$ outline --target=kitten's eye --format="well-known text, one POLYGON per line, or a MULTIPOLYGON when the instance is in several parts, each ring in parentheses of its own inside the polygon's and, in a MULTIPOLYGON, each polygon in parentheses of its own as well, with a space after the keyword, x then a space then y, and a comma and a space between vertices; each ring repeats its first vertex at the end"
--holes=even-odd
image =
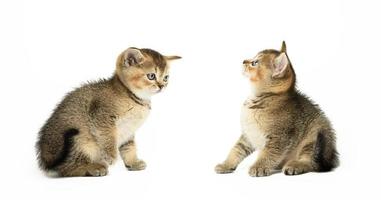
POLYGON ((165 75, 167 76, 164 76, 163 81, 166 82, 168 81, 169 75, 165 75))
POLYGON ((148 75, 147 73, 147 78, 150 80, 155 80, 156 79, 156 75, 153 73, 149 73, 148 75))
POLYGON ((257 66, 257 65, 259 62, 259 60, 255 60, 250 64, 253 66, 257 66))

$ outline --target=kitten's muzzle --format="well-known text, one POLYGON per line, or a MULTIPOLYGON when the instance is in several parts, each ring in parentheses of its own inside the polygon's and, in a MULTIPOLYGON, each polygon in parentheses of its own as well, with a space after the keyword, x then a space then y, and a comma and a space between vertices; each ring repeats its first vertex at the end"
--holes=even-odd
POLYGON ((244 60, 243 63, 242 69, 242 73, 244 76, 248 76, 249 75, 248 72, 248 67, 249 67, 251 62, 253 61, 250 60, 244 60))
POLYGON ((157 93, 161 92, 163 90, 164 86, 165 85, 159 84, 157 86, 159 89, 155 92, 157 93))
POLYGON ((253 61, 249 60, 244 60, 243 63, 244 65, 249 64, 253 61))

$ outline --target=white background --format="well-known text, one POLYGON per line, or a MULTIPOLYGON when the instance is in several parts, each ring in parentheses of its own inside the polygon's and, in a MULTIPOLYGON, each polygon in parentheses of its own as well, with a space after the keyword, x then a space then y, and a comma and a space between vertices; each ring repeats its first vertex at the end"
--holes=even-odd
POLYGON ((380 160, 380 86, 380 17, 378 1, 337 1, 333 0, 305 1, 186 1, 120 1, 34 0, 30 1, 1 1, 0 6, 0 94, 1 159, 0 168, 0 199, 32 198, 49 199, 241 199, 302 199, 343 198, 347 197, 373 199, 381 198, 378 191, 380 160), (136 134, 139 156, 147 162, 147 170, 139 172, 127 172, 120 160, 109 169, 109 175, 101 178, 72 178, 54 179, 45 177, 37 168, 34 146, 38 131, 64 94, 88 80, 112 76, 117 55, 129 46, 152 48, 164 54, 178 54, 184 59, 172 63, 170 83, 166 91, 153 98, 153 110, 148 120, 136 134), (240 106, 249 93, 248 83, 241 74, 242 59, 253 57, 258 51, 268 48, 280 49, 282 39, 287 42, 289 55, 297 74, 298 87, 318 103, 330 118, 337 132, 338 148, 341 155, 341 166, 334 172, 321 174, 313 173, 292 177, 277 174, 263 178, 253 178, 248 175, 248 169, 256 158, 255 154, 243 162, 234 174, 218 175, 214 173, 214 166, 223 160, 240 134, 239 118, 240 106))

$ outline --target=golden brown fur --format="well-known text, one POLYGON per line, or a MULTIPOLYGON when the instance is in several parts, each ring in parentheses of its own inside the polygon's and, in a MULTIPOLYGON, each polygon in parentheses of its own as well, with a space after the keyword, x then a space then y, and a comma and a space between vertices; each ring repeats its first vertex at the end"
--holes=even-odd
POLYGON ((221 164, 217 165, 215 169, 217 173, 229 173, 234 171, 240 162, 254 151, 258 150, 259 154, 257 159, 248 172, 252 176, 265 176, 269 175, 277 170, 282 170, 287 175, 295 175, 313 171, 318 172, 329 171, 338 166, 338 156, 335 145, 335 135, 330 123, 318 106, 307 97, 296 90, 295 85, 296 76, 286 52, 286 47, 284 42, 280 51, 272 50, 266 50, 259 52, 254 59, 249 59, 244 61, 244 73, 249 78, 253 91, 251 96, 247 99, 242 108, 241 124, 242 126, 242 135, 229 154, 226 160, 221 164))
POLYGON ((42 170, 58 172, 58 176, 103 176, 107 174, 107 169, 115 160, 119 151, 126 166, 129 170, 141 170, 145 168, 145 163, 137 158, 134 137, 135 132, 142 124, 149 114, 150 108, 150 97, 156 93, 160 92, 167 84, 168 66, 167 61, 180 58, 176 56, 166 57, 153 50, 145 49, 129 48, 120 54, 117 60, 115 74, 110 78, 92 83, 88 83, 68 94, 57 107, 40 131, 38 141, 36 145, 39 164, 42 170), (148 73, 154 73, 156 78, 152 80, 148 79, 148 73))

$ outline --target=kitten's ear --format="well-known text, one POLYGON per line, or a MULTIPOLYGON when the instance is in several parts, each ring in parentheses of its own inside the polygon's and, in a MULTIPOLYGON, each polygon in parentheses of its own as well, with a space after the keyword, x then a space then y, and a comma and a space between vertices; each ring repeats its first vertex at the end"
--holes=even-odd
POLYGON ((174 55, 175 56, 165 56, 165 59, 168 61, 175 60, 183 58, 182 57, 174 55))
POLYGON ((280 52, 282 52, 286 53, 287 50, 285 41, 283 41, 282 44, 280 52))
POLYGON ((286 53, 282 52, 281 54, 277 56, 274 60, 274 70, 272 76, 274 78, 282 78, 286 73, 287 69, 289 65, 289 61, 287 56, 286 53))
POLYGON ((145 58, 144 56, 139 49, 132 47, 130 48, 128 48, 124 53, 123 58, 124 66, 129 67, 129 66, 133 66, 139 64, 143 62, 145 58))

